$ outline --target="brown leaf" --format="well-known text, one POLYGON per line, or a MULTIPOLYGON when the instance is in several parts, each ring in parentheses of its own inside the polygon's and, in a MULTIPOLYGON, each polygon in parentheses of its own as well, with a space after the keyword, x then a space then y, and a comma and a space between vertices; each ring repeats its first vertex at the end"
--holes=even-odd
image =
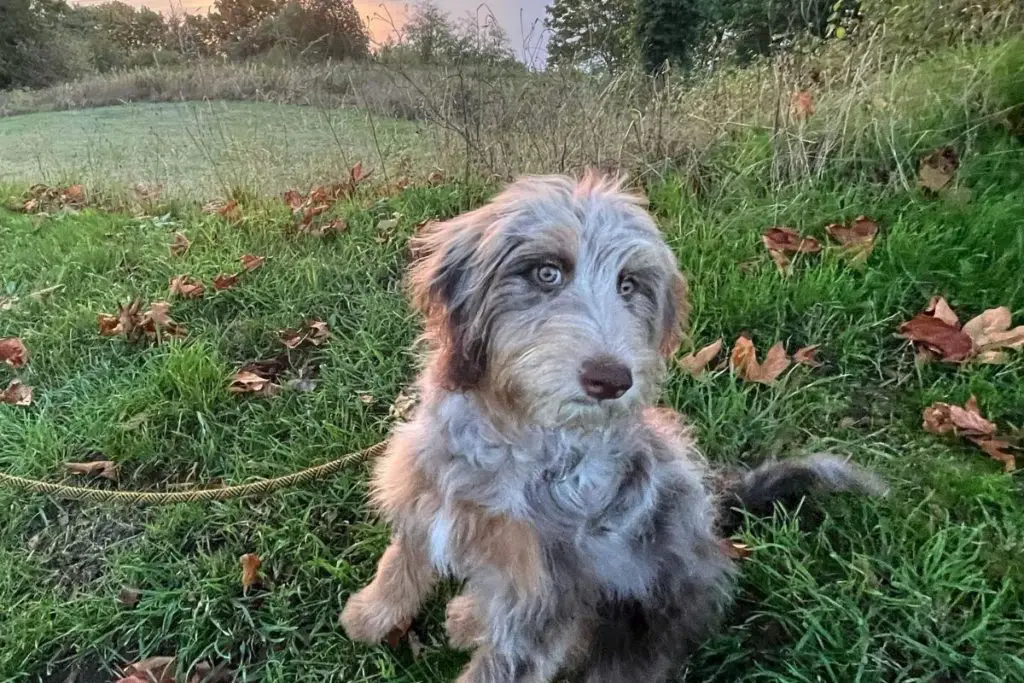
POLYGON ((235 286, 238 282, 239 278, 239 274, 219 274, 213 280, 213 285, 216 290, 220 291, 229 289, 235 286))
POLYGON ((928 304, 925 309, 925 312, 945 323, 953 327, 960 328, 959 320, 957 315, 949 305, 947 301, 942 296, 935 296, 930 299, 928 304))
POLYGON ((295 190, 287 190, 283 196, 284 202, 291 208, 293 212, 300 210, 306 198, 302 194, 295 190))
POLYGON ((118 478, 117 464, 107 460, 98 460, 98 461, 71 463, 65 463, 65 467, 74 474, 102 477, 114 481, 118 478))
POLYGON ((952 362, 961 362, 965 360, 971 355, 973 348, 972 340, 958 328, 928 313, 920 313, 912 319, 902 324, 899 328, 899 335, 909 340, 923 345, 938 355, 942 360, 952 362))
POLYGON ((403 389, 396 398, 394 402, 389 409, 389 417, 392 419, 402 421, 406 420, 418 403, 418 397, 414 390, 410 390, 408 393, 403 389))
POLYGON ((169 279, 169 292, 170 296, 178 295, 184 298, 201 298, 205 291, 202 283, 195 280, 186 275, 182 275, 169 279))
POLYGON ((733 560, 743 560, 748 558, 753 552, 751 548, 745 544, 729 539, 720 539, 719 544, 722 551, 726 556, 733 560))
POLYGON ((923 428, 927 431, 934 434, 943 434, 951 432, 968 436, 988 437, 994 435, 997 426, 983 417, 980 412, 976 398, 972 396, 963 407, 945 403, 937 402, 926 408, 923 414, 923 428))
POLYGON ((1004 306, 987 310, 978 316, 965 323, 962 330, 972 341, 976 351, 980 353, 994 351, 1004 348, 1020 349, 1024 347, 1024 326, 1019 326, 1011 330, 1012 319, 1010 310, 1004 306))
POLYGON ((778 377, 792 364, 781 341, 771 347, 767 353, 763 364, 759 363, 756 357, 756 350, 753 344, 748 338, 741 336, 735 343, 730 356, 730 363, 733 369, 734 373, 746 381, 768 384, 774 383, 778 377))
POLYGON ((175 683, 175 657, 159 656, 149 658, 130 665, 125 668, 120 679, 115 683, 175 683))
POLYGON ((920 186, 934 192, 938 192, 948 185, 954 176, 959 164, 959 157, 951 147, 940 147, 919 160, 919 168, 918 181, 920 186))
POLYGON ((240 257, 240 259, 243 270, 250 271, 257 269, 263 266, 265 261, 265 257, 247 254, 240 257))
POLYGON ((817 360, 816 355, 821 345, 810 345, 798 349, 793 355, 793 361, 798 364, 802 364, 811 367, 819 367, 823 364, 817 360))
POLYGON ((763 242, 767 249, 791 253, 817 253, 822 249, 820 244, 814 237, 803 237, 794 229, 787 227, 774 227, 767 230, 762 237, 763 242))
POLYGON ((280 387, 269 379, 251 371, 245 370, 241 370, 235 374, 229 387, 229 392, 234 394, 249 393, 253 393, 265 396, 272 396, 278 394, 280 387))
POLYGON ((187 333, 184 327, 175 322, 169 315, 170 303, 163 301, 158 301, 151 304, 149 311, 145 312, 142 317, 142 327, 148 336, 155 338, 160 336, 181 337, 187 333))
POLYGON ((64 192, 63 195, 66 203, 80 205, 85 203, 85 194, 84 187, 79 184, 69 186, 64 192))
POLYGON ((240 557, 240 563, 242 568, 241 581, 243 591, 245 595, 251 587, 260 581, 259 572, 262 562, 260 558, 256 555, 248 552, 240 557))
POLYGON ((289 329, 280 331, 280 337, 282 344, 288 348, 294 350, 307 343, 316 346, 320 346, 328 341, 330 335, 328 327, 325 322, 317 320, 311 320, 304 323, 303 327, 298 330, 289 329))
POLYGON ((874 248, 874 241, 878 231, 878 226, 876 222, 865 216, 860 216, 848 226, 837 224, 828 225, 825 229, 828 234, 842 246, 843 250, 855 264, 862 264, 867 261, 874 248))
POLYGON ((203 206, 203 211, 207 213, 214 213, 233 223, 241 220, 241 209, 237 200, 232 199, 227 201, 215 200, 209 202, 203 206))
POLYGON ((140 595, 138 591, 130 588, 122 588, 118 596, 118 602, 122 605, 129 608, 134 608, 140 602, 140 595))
POLYGON ((801 90, 793 93, 791 104, 791 112, 794 118, 801 120, 805 120, 809 117, 814 114, 815 109, 811 93, 806 90, 801 90))
POLYGON ((5 404, 19 406, 27 406, 31 404, 33 399, 33 391, 32 387, 24 384, 19 380, 12 380, 4 391, 0 391, 0 404, 5 404))
POLYGON ((3 362, 13 368, 20 368, 26 364, 28 357, 28 351, 22 340, 17 337, 10 337, 8 338, 0 339, 0 362, 3 362))
POLYGON ((101 336, 114 336, 121 333, 120 321, 118 316, 106 314, 101 314, 96 318, 98 319, 99 331, 101 336))
POLYGON ((708 364, 715 358, 721 349, 724 341, 720 338, 693 353, 688 354, 678 361, 679 366, 693 376, 696 377, 704 373, 708 364))
POLYGON ((1007 451, 1010 445, 1007 441, 999 439, 972 437, 967 437, 993 459, 1002 463, 1004 472, 1009 473, 1015 471, 1015 456, 1007 451))
POLYGON ((176 232, 169 249, 172 256, 182 256, 189 250, 191 243, 189 239, 181 232, 176 232))
POLYGON ((411 626, 412 621, 411 619, 407 619, 398 626, 391 630, 384 638, 384 643, 391 649, 397 649, 411 626))

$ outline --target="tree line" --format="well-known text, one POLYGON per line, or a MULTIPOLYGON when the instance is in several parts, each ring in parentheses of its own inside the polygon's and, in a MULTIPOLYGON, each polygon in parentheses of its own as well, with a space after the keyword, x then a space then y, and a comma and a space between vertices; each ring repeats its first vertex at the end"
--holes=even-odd
POLYGON ((0 88, 43 86, 87 74, 155 65, 172 65, 213 58, 237 61, 250 59, 355 60, 401 60, 433 64, 469 61, 516 64, 504 30, 491 18, 480 21, 470 16, 456 21, 430 1, 418 3, 402 26, 395 26, 390 41, 374 50, 365 24, 351 0, 216 0, 208 13, 167 16, 147 8, 138 8, 116 0, 93 6, 73 6, 66 0, 0 0, 0 88))

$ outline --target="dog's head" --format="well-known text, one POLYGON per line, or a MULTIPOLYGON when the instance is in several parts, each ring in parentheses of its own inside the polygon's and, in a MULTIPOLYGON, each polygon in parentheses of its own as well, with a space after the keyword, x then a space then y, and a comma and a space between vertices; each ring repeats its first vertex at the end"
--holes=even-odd
POLYGON ((410 274, 413 303, 427 317, 427 335, 442 366, 443 380, 450 389, 484 393, 489 401, 529 422, 545 426, 597 426, 657 400, 667 358, 676 350, 687 318, 686 285, 673 256, 647 211, 644 198, 623 192, 621 181, 589 173, 580 181, 562 176, 527 177, 516 181, 482 208, 426 228, 414 247, 419 257, 410 274))

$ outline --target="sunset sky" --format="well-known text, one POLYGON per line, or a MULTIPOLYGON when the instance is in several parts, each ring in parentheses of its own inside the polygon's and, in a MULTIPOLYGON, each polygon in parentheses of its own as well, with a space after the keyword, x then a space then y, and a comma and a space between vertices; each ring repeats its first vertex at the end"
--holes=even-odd
MULTIPOLYGON (((533 47, 538 41, 541 30, 539 23, 543 17, 545 6, 548 0, 493 0, 480 9, 481 16, 490 10, 508 33, 513 48, 522 56, 524 41, 533 47)), ((374 40, 383 42, 391 31, 390 23, 381 17, 390 14, 396 24, 400 24, 402 18, 415 3, 396 0, 355 0, 355 5, 366 20, 374 40)), ((165 13, 186 11, 190 13, 206 11, 214 0, 124 0, 129 4, 148 7, 165 13)), ((476 13, 481 4, 481 0, 435 0, 438 6, 449 12, 456 19, 469 12, 476 13)), ((71 0, 77 4, 88 5, 100 4, 107 0, 71 0)))

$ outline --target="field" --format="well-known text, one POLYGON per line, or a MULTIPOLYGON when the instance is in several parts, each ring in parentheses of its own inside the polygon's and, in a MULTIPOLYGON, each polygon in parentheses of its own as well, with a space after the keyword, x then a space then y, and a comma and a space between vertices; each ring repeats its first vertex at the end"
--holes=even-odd
MULTIPOLYGON (((982 413, 1019 445, 1024 417, 1024 353, 1010 351, 1005 365, 920 363, 896 329, 941 294, 964 320, 1003 305, 1024 325, 1024 143, 1007 112, 1022 102, 1019 70, 977 67, 968 92, 944 69, 932 82, 917 78, 922 114, 881 145, 859 147, 818 173, 779 183, 780 149, 765 131, 726 136, 704 161, 702 181, 671 171, 643 176, 653 211, 690 281, 694 308, 686 351, 746 334, 762 354, 777 341, 790 350, 817 343, 822 367, 793 366, 773 385, 748 384, 723 367, 696 378, 674 369, 663 402, 685 412, 711 462, 735 465, 825 450, 847 455, 888 479, 893 493, 881 501, 831 499, 811 524, 785 512, 745 527, 740 597, 723 630, 680 672, 679 681, 1021 681, 1024 673, 1019 643, 1024 623, 1024 510, 1020 480, 965 439, 924 432, 921 412, 935 401, 959 404, 976 395, 982 413), (760 239, 769 226, 787 225, 829 244, 824 227, 866 214, 881 226, 873 253, 859 269, 834 246, 795 258, 791 277, 781 277, 760 239), (961 162, 949 187, 936 194, 916 186, 916 159, 938 145, 953 145, 961 162), (992 110, 971 110, 979 91, 992 110)), ((0 208, 0 338, 19 336, 30 351, 24 368, 0 367, 0 390, 15 376, 35 390, 31 406, 0 405, 0 468, 12 474, 105 487, 152 489, 280 475, 378 442, 389 431, 392 404, 414 373, 413 343, 419 326, 401 298, 408 239, 421 221, 455 215, 484 201, 496 187, 486 182, 415 183, 403 192, 372 182, 327 215, 347 219, 346 231, 325 237, 295 234, 290 210, 276 197, 242 196, 238 223, 182 200, 220 197, 260 176, 270 196, 359 159, 372 168, 377 148, 357 132, 368 120, 354 111, 331 111, 346 127, 330 167, 310 166, 309 153, 332 150, 318 111, 271 104, 145 105, 0 119, 0 149, 22 149, 5 168, 3 198, 37 181, 166 182, 175 200, 141 215, 94 206, 32 215, 0 208), (168 279, 185 274, 207 283, 204 298, 172 298, 171 316, 188 330, 184 338, 134 344, 98 333, 97 317, 138 295, 145 305, 168 297, 168 279), (330 341, 289 354, 293 373, 316 368, 315 381, 272 397, 230 393, 229 382, 241 365, 282 353, 278 332, 312 318, 328 323, 330 341), (118 465, 118 483, 67 475, 63 463, 110 459, 118 465), (212 277, 237 271, 243 253, 267 257, 229 290, 212 291, 212 277), (192 117, 202 118, 205 144, 189 146, 182 132, 192 117), (168 250, 178 231, 192 243, 182 256, 168 250), (84 163, 92 149, 105 149, 94 167, 84 163)), ((156 508, 79 505, 0 489, 0 681, 106 681, 127 663, 155 655, 175 655, 184 674, 201 662, 227 665, 245 681, 450 681, 465 659, 443 645, 441 594, 414 628, 424 649, 369 649, 350 644, 336 624, 344 598, 368 580, 388 535, 364 505, 366 464, 322 484, 238 502, 156 508), (249 552, 262 558, 262 583, 243 593, 238 558, 249 552)), ((384 124, 394 149, 415 151, 413 123, 384 124)), ((999 65, 1023 59, 1020 42, 993 52, 999 65)))

